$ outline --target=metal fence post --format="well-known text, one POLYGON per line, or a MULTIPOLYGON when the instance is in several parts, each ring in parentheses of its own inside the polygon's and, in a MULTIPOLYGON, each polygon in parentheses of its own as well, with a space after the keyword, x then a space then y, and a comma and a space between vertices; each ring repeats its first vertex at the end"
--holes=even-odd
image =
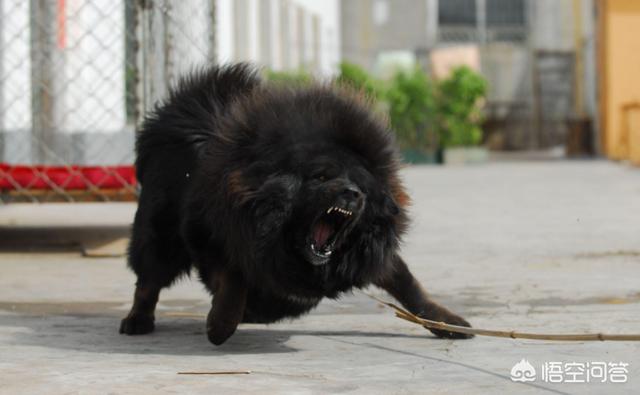
POLYGON ((31 63, 32 97, 32 161, 36 163, 43 163, 48 161, 47 147, 54 147, 54 134, 57 127, 56 116, 56 97, 55 92, 57 88, 55 70, 56 64, 63 60, 55 51, 56 23, 56 2, 44 0, 30 0, 31 63))
MULTIPOLYGON (((4 110, 5 106, 4 99, 4 95, 0 93, 0 162, 4 161, 5 149, 5 140, 4 131, 5 127, 4 122, 4 110)), ((0 43, 4 43, 4 12, 1 11, 4 9, 4 0, 0 0, 0 39, 0 43)), ((2 45, 0 45, 0 76, 5 76, 4 63, 4 49, 2 45)), ((0 92, 4 92, 3 82, 4 81, 0 80, 0 92)), ((0 198, 0 204, 2 204, 2 200, 0 198)))
POLYGON ((140 73, 140 82, 138 92, 139 113, 143 114, 152 109, 156 102, 163 98, 168 88, 169 73, 168 63, 168 45, 166 13, 167 7, 166 2, 162 0, 139 0, 137 4, 140 21, 138 30, 140 46, 138 53, 138 62, 140 73))

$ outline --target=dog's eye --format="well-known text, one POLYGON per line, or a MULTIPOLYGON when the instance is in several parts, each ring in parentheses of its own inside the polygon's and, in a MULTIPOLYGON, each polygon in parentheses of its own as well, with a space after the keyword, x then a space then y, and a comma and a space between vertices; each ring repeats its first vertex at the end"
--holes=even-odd
POLYGON ((326 173, 312 173, 309 179, 310 179, 315 181, 324 182, 328 180, 326 173))

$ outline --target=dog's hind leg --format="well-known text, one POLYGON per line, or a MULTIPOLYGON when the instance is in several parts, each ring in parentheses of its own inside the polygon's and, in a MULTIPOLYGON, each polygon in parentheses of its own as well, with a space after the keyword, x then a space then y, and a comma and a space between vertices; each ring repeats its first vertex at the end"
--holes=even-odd
POLYGON ((131 335, 144 334, 152 332, 155 326, 155 310, 161 288, 170 286, 179 276, 189 273, 191 265, 189 255, 175 230, 178 224, 163 223, 158 227, 151 227, 151 221, 144 221, 143 213, 139 211, 136 215, 129 251, 129 264, 137 276, 133 305, 129 313, 121 322, 120 333, 131 335))
POLYGON ((121 322, 120 333, 130 335, 151 333, 154 329, 155 325, 155 309, 158 299, 160 291, 160 287, 150 285, 138 284, 135 289, 133 306, 127 316, 121 322))

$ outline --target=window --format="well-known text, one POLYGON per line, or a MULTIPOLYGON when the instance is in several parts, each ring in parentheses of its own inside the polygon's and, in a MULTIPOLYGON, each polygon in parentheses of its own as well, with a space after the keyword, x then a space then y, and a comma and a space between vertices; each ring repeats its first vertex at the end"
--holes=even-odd
POLYGON ((524 0, 486 0, 486 18, 488 27, 497 26, 525 26, 525 13, 524 0))
POLYGON ((526 0, 438 0, 438 20, 439 42, 476 42, 480 43, 502 41, 520 42, 526 40, 526 0))
POLYGON ((457 25, 459 26, 464 25, 474 27, 476 26, 477 17, 476 6, 476 0, 440 0, 438 6, 438 17, 439 25, 457 25))

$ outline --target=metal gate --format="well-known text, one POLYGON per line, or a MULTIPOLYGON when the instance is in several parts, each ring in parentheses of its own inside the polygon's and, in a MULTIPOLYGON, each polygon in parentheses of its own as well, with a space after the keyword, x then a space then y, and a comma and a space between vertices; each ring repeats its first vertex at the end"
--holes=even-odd
POLYGON ((573 114, 574 104, 574 65, 575 53, 567 51, 536 51, 534 59, 534 101, 536 129, 537 130, 535 145, 540 148, 546 148, 564 144, 566 139, 568 120, 568 114, 573 114))
POLYGON ((0 203, 20 201, 45 202, 49 201, 122 200, 135 199, 137 194, 133 165, 135 130, 145 112, 161 99, 180 73, 214 59, 214 2, 206 0, 48 0, 0 0, 0 203))

